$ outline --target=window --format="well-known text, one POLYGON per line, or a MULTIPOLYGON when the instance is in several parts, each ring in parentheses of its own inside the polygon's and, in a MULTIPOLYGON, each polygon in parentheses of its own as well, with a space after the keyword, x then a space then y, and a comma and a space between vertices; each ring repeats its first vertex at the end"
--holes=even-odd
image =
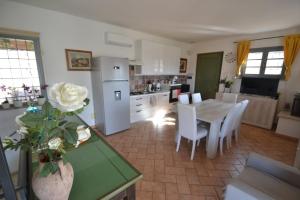
POLYGON ((281 78, 284 71, 283 64, 284 60, 284 56, 283 47, 268 47, 266 48, 261 48, 251 49, 244 69, 243 75, 246 76, 250 76, 269 77, 276 77, 281 78))
POLYGON ((35 97, 41 93, 41 87, 44 83, 41 58, 40 54, 39 43, 39 39, 31 37, 25 37, 5 35, 0 35, 0 104, 6 97, 10 101, 17 98, 21 100, 25 101, 31 98, 35 97))

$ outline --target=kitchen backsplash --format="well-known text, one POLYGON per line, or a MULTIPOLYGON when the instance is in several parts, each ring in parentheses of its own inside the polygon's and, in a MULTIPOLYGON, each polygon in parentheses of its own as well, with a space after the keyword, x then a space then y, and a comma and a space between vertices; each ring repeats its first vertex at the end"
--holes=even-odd
MULTIPOLYGON (((161 85, 161 90, 167 89, 169 88, 169 84, 172 80, 174 76, 175 75, 150 75, 152 76, 144 75, 140 75, 138 76, 134 75, 134 71, 131 67, 129 71, 130 81, 130 91, 142 91, 146 88, 148 80, 149 81, 151 81, 151 83, 160 81, 161 85)), ((179 83, 186 84, 187 80, 187 76, 185 75, 177 75, 178 79, 177 78, 177 83, 179 83)))

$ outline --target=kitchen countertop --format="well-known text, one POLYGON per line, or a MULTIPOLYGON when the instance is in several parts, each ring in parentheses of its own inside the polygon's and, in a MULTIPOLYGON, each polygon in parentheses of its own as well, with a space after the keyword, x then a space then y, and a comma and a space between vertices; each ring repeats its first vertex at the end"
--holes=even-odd
POLYGON ((130 94, 130 96, 137 96, 148 95, 152 95, 162 93, 168 93, 171 91, 169 90, 162 90, 160 91, 150 92, 138 94, 130 94))

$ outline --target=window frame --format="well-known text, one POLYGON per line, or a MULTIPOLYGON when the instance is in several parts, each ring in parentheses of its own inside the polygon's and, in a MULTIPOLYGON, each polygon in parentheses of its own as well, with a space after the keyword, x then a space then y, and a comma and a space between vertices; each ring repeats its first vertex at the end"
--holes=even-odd
MULTIPOLYGON (((41 86, 45 85, 45 79, 43 66, 41 53, 40 42, 40 38, 38 37, 31 36, 27 36, 15 34, 6 34, 0 33, 0 37, 4 37, 8 38, 26 40, 32 40, 34 43, 35 56, 36 58, 38 75, 40 83, 40 87, 41 86)), ((47 93, 45 90, 41 90, 41 94, 45 97, 47 97, 47 93)))
MULTIPOLYGON (((283 46, 274 46, 272 47, 253 48, 251 48, 249 53, 261 52, 263 53, 261 63, 260 70, 259 74, 245 74, 246 67, 246 63, 242 68, 242 77, 248 77, 267 78, 271 78, 284 79, 285 67, 284 63, 283 62, 281 74, 279 75, 268 75, 270 74, 265 75, 264 73, 266 68, 267 68, 266 64, 268 59, 268 52, 275 51, 283 51, 283 46)), ((247 59, 248 61, 248 58, 247 59)))

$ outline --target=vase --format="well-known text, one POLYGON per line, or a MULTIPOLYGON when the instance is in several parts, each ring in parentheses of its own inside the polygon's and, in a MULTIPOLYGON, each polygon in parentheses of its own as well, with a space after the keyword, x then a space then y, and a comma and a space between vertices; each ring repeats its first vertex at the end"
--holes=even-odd
POLYGON ((7 109, 10 108, 10 104, 8 103, 2 103, 2 107, 3 109, 7 109))
POLYGON ((45 103, 46 99, 47 98, 43 97, 41 98, 37 98, 37 102, 39 106, 41 106, 45 103))
POLYGON ((219 84, 219 92, 224 92, 225 86, 225 84, 219 84))
POLYGON ((224 93, 230 93, 230 88, 225 87, 224 93))
POLYGON ((21 100, 15 100, 13 101, 14 107, 19 108, 23 106, 23 104, 21 100))
POLYGON ((61 160, 57 162, 60 169, 61 170, 53 174, 50 173, 47 177, 41 177, 39 174, 44 164, 40 164, 38 170, 35 171, 33 175, 32 182, 32 188, 36 196, 41 200, 67 200, 69 196, 72 186, 74 175, 73 169, 70 163, 63 164, 63 160, 61 160))

